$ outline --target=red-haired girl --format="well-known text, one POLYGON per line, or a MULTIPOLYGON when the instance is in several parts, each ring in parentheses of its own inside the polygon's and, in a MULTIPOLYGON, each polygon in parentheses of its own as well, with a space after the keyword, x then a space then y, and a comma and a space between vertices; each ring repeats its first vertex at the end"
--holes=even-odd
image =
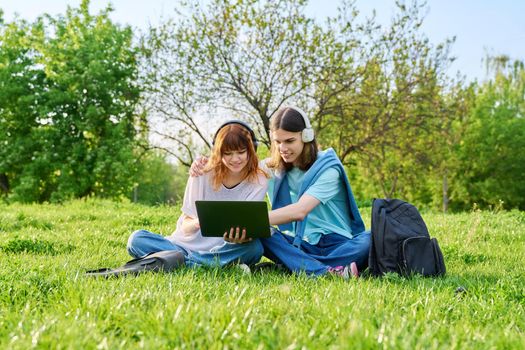
POLYGON ((259 167, 256 153, 256 145, 257 141, 253 132, 248 125, 240 121, 231 121, 222 125, 215 134, 212 155, 205 169, 203 176, 196 178, 190 177, 187 183, 182 208, 182 213, 178 220, 176 229, 171 236, 166 237, 144 230, 135 231, 129 238, 127 248, 130 255, 134 257, 141 257, 153 252, 168 250, 175 250, 183 252, 186 266, 210 265, 221 266, 233 263, 254 264, 259 261, 263 253, 262 245, 258 239, 246 239, 246 232, 231 232, 223 237, 203 237, 200 231, 195 204, 195 200, 238 200, 257 201, 264 200, 267 189, 267 176, 259 167))

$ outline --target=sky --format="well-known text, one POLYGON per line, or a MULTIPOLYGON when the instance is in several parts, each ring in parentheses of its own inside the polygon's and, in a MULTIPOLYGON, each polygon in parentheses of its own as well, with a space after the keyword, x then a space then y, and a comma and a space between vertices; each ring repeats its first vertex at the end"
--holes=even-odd
MULTIPOLYGON (((451 37, 456 37, 456 41, 452 47, 451 53, 456 59, 447 72, 451 76, 455 76, 458 71, 469 81, 476 79, 480 81, 486 78, 486 72, 482 62, 487 53, 494 55, 506 54, 512 59, 525 60, 525 0, 427 0, 428 10, 422 29, 432 44, 438 44, 451 37)), ((111 16, 116 22, 141 29, 157 24, 162 17, 170 17, 174 12, 176 0, 91 0, 91 12, 95 13, 111 2, 115 10, 111 16)), ((0 8, 4 13, 4 20, 8 22, 14 19, 15 13, 21 18, 31 21, 45 12, 53 15, 64 13, 68 5, 76 8, 82 0, 0 0, 0 8)), ((362 15, 370 15, 375 8, 379 24, 388 25, 395 10, 395 0, 356 0, 357 7, 362 15)), ((339 0, 310 0, 306 11, 307 15, 314 17, 322 23, 327 16, 336 15, 339 0)))

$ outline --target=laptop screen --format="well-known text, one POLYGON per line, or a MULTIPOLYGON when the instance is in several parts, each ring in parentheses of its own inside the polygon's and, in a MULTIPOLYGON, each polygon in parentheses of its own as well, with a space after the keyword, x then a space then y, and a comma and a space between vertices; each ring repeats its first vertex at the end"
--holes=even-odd
POLYGON ((225 232, 230 232, 230 228, 235 228, 246 229, 247 237, 256 238, 265 238, 270 237, 270 226, 268 216, 268 208, 266 202, 262 201, 208 201, 198 200, 196 203, 197 212, 201 230, 203 236, 208 237, 223 237, 225 232))

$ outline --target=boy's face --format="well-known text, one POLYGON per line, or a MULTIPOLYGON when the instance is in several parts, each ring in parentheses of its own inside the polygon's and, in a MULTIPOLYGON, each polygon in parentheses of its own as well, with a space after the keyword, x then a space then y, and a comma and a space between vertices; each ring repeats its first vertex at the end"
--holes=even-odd
POLYGON ((304 142, 302 140, 302 132, 291 132, 280 129, 278 129, 272 132, 272 137, 274 145, 278 149, 280 154, 283 161, 287 163, 291 163, 295 166, 295 162, 301 154, 303 150, 304 146, 304 142))

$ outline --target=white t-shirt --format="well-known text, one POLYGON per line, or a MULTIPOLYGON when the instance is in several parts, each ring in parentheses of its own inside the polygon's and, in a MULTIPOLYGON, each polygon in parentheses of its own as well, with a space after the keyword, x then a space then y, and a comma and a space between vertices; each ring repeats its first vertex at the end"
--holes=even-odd
POLYGON ((195 200, 235 200, 258 201, 264 200, 266 194, 268 181, 264 175, 259 174, 256 183, 245 180, 231 189, 221 185, 217 191, 214 190, 211 183, 211 171, 199 177, 189 177, 187 184, 182 207, 181 209, 182 213, 177 222, 176 230, 167 239, 187 250, 203 253, 212 252, 226 244, 223 238, 217 237, 203 237, 199 229, 194 235, 186 235, 182 230, 182 225, 185 215, 189 216, 193 218, 197 218, 197 213, 195 204, 195 200))

